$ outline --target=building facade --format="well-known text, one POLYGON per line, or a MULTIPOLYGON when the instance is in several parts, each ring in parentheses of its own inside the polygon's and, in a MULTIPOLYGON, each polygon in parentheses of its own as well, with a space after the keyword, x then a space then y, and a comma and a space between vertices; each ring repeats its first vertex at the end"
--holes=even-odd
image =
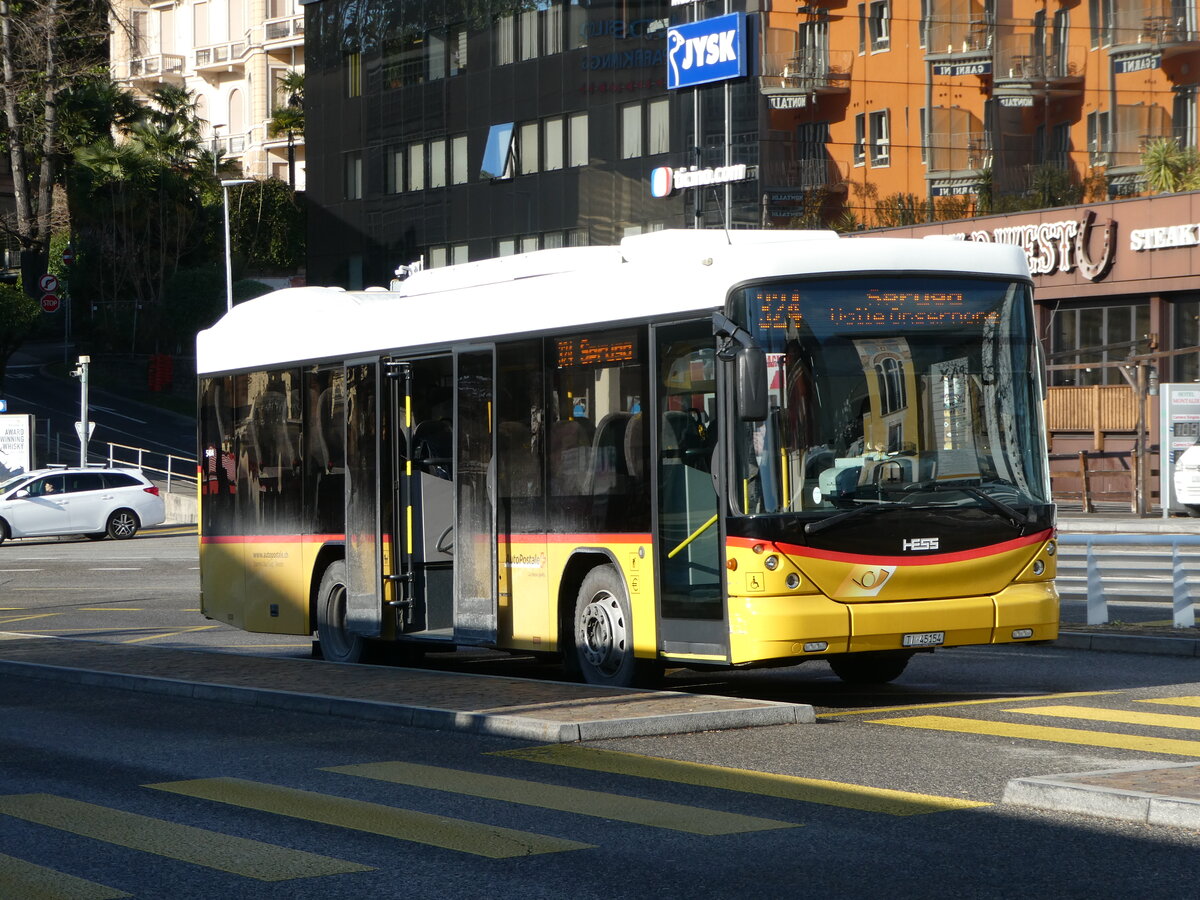
POLYGON ((255 178, 277 177, 303 190, 305 183, 305 140, 300 130, 272 135, 268 126, 274 112, 294 99, 281 83, 288 71, 304 72, 304 14, 297 0, 116 0, 113 5, 110 59, 112 78, 145 99, 159 85, 170 84, 192 92, 198 114, 205 124, 203 138, 225 158, 239 163, 244 175, 255 178))

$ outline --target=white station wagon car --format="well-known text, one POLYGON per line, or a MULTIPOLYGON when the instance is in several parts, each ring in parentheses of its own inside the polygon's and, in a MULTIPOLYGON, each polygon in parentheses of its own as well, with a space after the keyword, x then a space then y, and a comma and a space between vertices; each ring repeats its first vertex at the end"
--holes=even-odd
POLYGON ((0 484, 0 543, 9 538, 81 534, 93 540, 101 540, 107 536, 120 540, 132 538, 140 528, 160 524, 165 520, 165 503, 158 490, 138 469, 112 468, 54 468, 30 471, 13 477, 0 484))

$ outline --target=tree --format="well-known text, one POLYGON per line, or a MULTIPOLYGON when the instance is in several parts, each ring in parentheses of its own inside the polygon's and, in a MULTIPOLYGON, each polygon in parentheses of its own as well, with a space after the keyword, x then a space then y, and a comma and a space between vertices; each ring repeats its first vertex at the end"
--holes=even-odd
POLYGON ((285 104, 274 109, 268 125, 268 132, 271 138, 286 134, 288 141, 288 185, 295 190, 295 160, 294 137, 296 133, 303 134, 304 128, 304 75, 294 70, 289 70, 280 80, 279 86, 286 99, 285 104))
POLYGON ((39 303, 15 285, 0 284, 0 389, 3 388, 8 361, 24 340, 38 321, 41 311, 39 303))
POLYGON ((50 239, 55 226, 53 194, 64 156, 59 104, 71 83, 107 62, 107 3, 103 0, 0 0, 0 101, 3 113, 3 143, 9 157, 14 185, 14 213, 0 223, 1 228, 16 239, 21 247, 23 284, 32 291, 38 277, 45 272, 50 239))
POLYGON ((1162 137, 1149 142, 1142 152, 1141 159, 1143 174, 1148 189, 1154 193, 1169 193, 1200 188, 1200 155, 1194 147, 1182 147, 1175 138, 1162 137))

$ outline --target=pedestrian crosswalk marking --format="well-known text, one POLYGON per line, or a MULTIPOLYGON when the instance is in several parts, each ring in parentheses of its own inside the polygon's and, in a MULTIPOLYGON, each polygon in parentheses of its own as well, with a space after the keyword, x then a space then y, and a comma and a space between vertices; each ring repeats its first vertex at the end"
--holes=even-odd
POLYGON ((0 795, 0 813, 52 828, 112 844, 262 881, 280 881, 298 878, 371 871, 370 866, 282 847, 48 794, 0 795))
POLYGON ((1138 736, 1104 732, 945 716, 930 715, 873 720, 868 723, 950 732, 966 733, 1029 740, 1140 751, 1150 753, 1200 757, 1200 741, 1138 736))
POLYGON ((899 816, 904 816, 988 806, 987 803, 830 781, 723 767, 564 744, 496 752, 495 755, 575 768, 679 783, 899 816))
POLYGON ((0 897, 17 898, 24 900, 118 900, 132 895, 115 889, 0 853, 0 897))
POLYGON ((212 778, 146 785, 151 788, 232 805, 496 859, 592 848, 593 845, 543 835, 292 788, 234 778, 212 778))
POLYGON ((1142 699, 1136 702, 1192 707, 1196 707, 1200 708, 1200 697, 1182 697, 1142 699))
POLYGON ((395 761, 327 768, 330 772, 514 803, 702 835, 730 834, 796 827, 793 823, 629 796, 547 784, 479 773, 395 761))
POLYGON ((1094 721, 1167 728, 1200 730, 1200 716, 1160 714, 1124 710, 1093 707, 1063 706, 1047 706, 1045 707, 1026 707, 1007 711, 1031 715, 1078 719, 1094 721))

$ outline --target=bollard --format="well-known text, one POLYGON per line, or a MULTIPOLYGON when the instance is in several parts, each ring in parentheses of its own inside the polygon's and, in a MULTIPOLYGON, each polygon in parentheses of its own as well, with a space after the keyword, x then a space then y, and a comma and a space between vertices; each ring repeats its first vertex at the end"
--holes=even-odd
POLYGON ((1189 589, 1187 581, 1187 571, 1179 556, 1179 548, 1177 542, 1173 546, 1172 560, 1173 570, 1173 623, 1175 628, 1189 628, 1195 626, 1195 618, 1193 605, 1189 593, 1189 589))
POLYGON ((1087 624, 1092 625, 1106 624, 1108 621, 1107 604, 1104 596, 1102 576, 1094 552, 1093 544, 1089 541, 1087 553, 1087 624))

